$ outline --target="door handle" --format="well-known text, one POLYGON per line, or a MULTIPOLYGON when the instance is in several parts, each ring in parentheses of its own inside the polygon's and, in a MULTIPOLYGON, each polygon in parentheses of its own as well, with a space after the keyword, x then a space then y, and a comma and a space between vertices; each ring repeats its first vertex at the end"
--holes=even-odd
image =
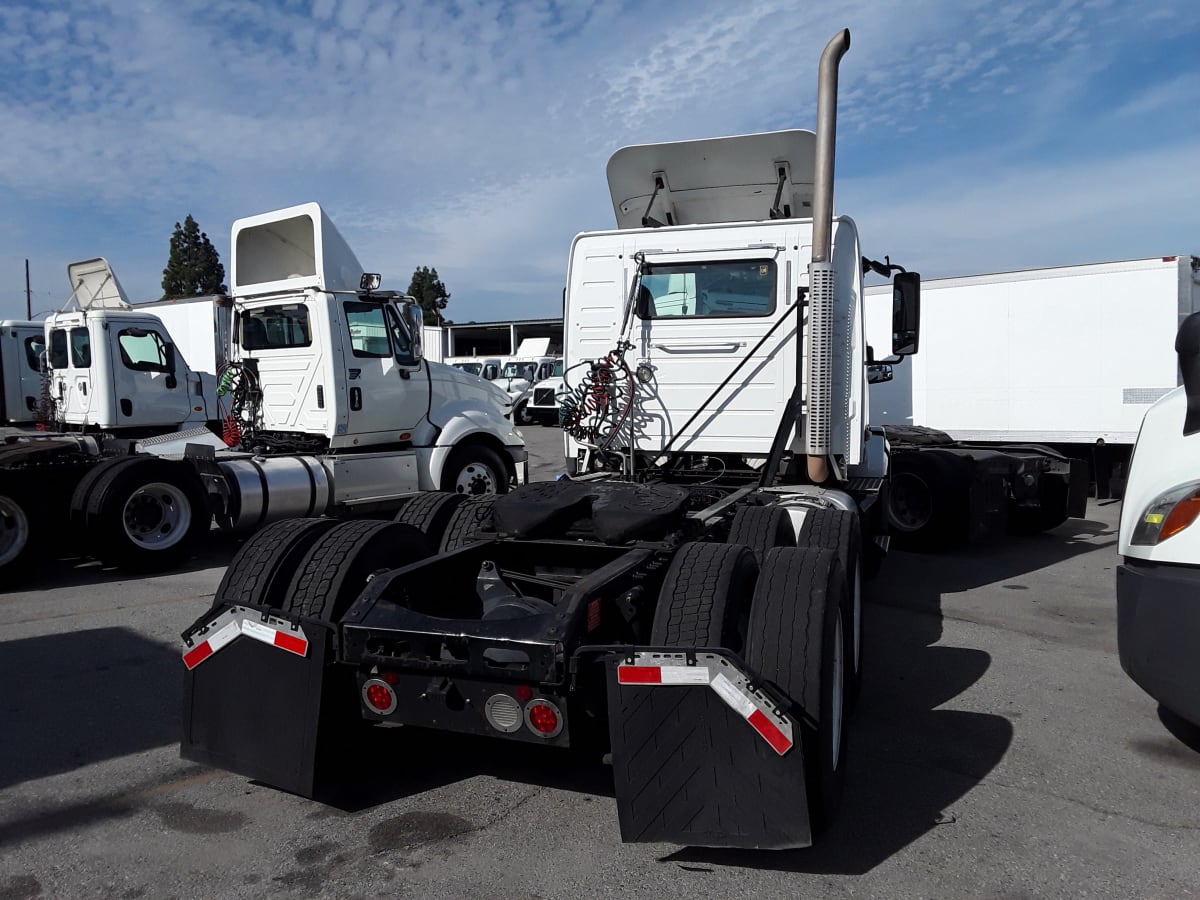
POLYGON ((667 353, 684 354, 688 353, 721 352, 730 353, 746 346, 745 342, 719 342, 703 344, 653 344, 655 348, 667 353))

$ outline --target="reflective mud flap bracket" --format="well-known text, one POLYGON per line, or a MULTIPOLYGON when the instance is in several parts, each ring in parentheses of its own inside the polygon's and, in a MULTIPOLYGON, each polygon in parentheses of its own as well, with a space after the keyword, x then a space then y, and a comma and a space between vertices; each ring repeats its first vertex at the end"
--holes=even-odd
POLYGON ((183 662, 187 670, 185 676, 181 757, 236 773, 306 797, 313 795, 318 731, 330 626, 313 619, 286 620, 251 607, 231 606, 208 614, 184 634, 183 662))
POLYGON ((725 651, 667 649, 614 654, 607 660, 609 719, 615 787, 622 840, 628 842, 667 842, 696 846, 777 849, 809 846, 812 842, 798 720, 790 712, 791 702, 764 686, 736 655, 725 651))

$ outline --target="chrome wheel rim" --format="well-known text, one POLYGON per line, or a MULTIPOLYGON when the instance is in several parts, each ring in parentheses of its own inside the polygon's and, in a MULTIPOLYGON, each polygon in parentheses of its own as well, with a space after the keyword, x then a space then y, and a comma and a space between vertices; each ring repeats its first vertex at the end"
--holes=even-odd
POLYGON ((122 510, 122 522, 127 538, 136 545, 151 550, 164 550, 174 546, 184 539, 192 522, 191 504, 184 492, 173 484, 156 482, 142 486, 129 497, 122 510))
POLYGON ((460 494, 473 495, 496 494, 498 480, 495 473, 489 465, 481 462, 471 462, 464 466, 458 473, 455 483, 455 491, 460 494))

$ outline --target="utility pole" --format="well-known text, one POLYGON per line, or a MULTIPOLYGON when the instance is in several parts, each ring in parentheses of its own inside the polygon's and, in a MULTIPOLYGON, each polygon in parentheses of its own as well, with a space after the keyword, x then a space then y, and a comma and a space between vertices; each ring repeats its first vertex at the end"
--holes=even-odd
POLYGON ((27 319, 31 321, 32 317, 31 292, 30 285, 29 260, 26 257, 25 262, 25 281, 26 285, 25 289, 27 305, 27 319))

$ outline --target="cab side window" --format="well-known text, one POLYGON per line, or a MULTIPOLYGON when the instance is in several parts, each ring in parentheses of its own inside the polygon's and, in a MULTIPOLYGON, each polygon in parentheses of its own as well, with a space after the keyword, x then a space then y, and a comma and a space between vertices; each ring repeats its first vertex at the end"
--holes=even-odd
POLYGON ((164 339, 155 331, 137 328, 126 328, 118 332, 118 345, 122 362, 128 368, 137 371, 170 373, 171 369, 169 363, 164 339))
POLYGON ((83 327, 70 328, 70 345, 72 365, 77 368, 89 368, 91 363, 90 338, 87 328, 83 327))
POLYGON ((360 358, 386 358, 392 355, 387 324, 382 306, 375 304, 356 302, 345 302, 344 307, 353 355, 360 358))
POLYGON ((45 340, 43 336, 32 336, 25 339, 24 344, 26 360, 30 369, 36 372, 41 371, 41 361, 42 355, 46 348, 45 340))
POLYGON ((51 333, 50 339, 49 366, 54 369, 64 369, 68 367, 68 336, 66 331, 62 329, 54 329, 51 333))

